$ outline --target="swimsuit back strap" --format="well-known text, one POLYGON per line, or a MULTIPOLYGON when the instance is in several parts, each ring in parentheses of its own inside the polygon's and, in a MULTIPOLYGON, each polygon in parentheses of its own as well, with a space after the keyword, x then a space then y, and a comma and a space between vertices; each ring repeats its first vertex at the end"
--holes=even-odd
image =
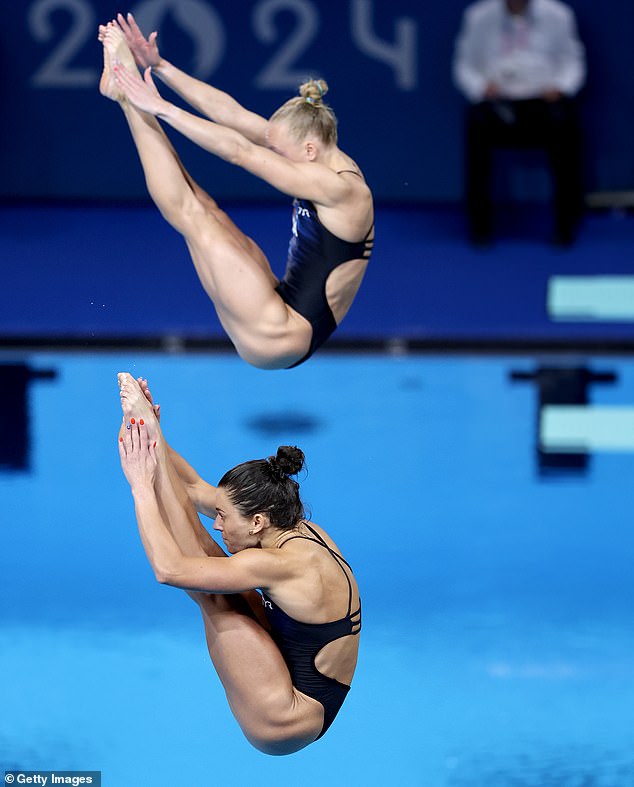
MULTIPOLYGON (((355 170, 349 169, 345 169, 340 171, 336 171, 336 174, 350 173, 354 174, 363 179, 363 175, 359 172, 355 170)), ((374 222, 373 222, 364 239, 367 244, 370 235, 374 228, 374 222)), ((373 244, 373 240, 368 243, 372 244, 373 244)))
POLYGON ((348 584, 348 609, 345 617, 350 617, 352 598, 352 585, 349 577, 342 564, 346 565, 352 573, 352 568, 342 556, 330 547, 319 533, 315 530, 306 522, 303 522, 309 531, 313 534, 314 538, 300 535, 292 536, 284 541, 281 546, 291 540, 298 539, 308 540, 318 544, 325 548, 335 560, 341 569, 345 577, 348 584))
POLYGON ((352 592, 352 585, 349 577, 342 564, 345 564, 352 573, 352 568, 342 556, 330 547, 319 533, 315 530, 306 522, 304 523, 309 530, 331 555, 336 561, 340 567, 345 577, 348 584, 349 595, 347 616, 349 616, 351 612, 352 592))
POLYGON ((320 534, 306 522, 303 522, 307 528, 324 547, 335 557, 340 561, 341 561, 352 571, 351 567, 343 557, 329 546, 320 534))

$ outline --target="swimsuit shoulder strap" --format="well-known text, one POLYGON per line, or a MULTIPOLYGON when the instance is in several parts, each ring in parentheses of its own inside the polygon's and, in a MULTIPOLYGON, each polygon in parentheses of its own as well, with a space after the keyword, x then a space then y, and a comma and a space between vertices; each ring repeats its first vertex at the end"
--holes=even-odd
POLYGON ((291 540, 298 539, 308 540, 318 544, 326 549, 337 563, 341 569, 345 577, 348 584, 348 609, 346 617, 350 616, 351 611, 352 593, 352 584, 349 577, 342 564, 346 565, 352 573, 352 568, 344 558, 337 552, 330 547, 319 533, 315 530, 305 521, 304 524, 314 537, 299 535, 291 536, 279 545, 279 549, 286 543, 291 540))

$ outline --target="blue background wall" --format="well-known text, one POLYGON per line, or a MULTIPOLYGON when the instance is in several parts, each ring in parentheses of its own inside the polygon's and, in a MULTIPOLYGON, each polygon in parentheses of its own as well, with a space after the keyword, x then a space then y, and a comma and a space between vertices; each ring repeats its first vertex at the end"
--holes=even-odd
MULTIPOLYGON (((454 40, 465 1, 425 2, 418 0, 332 0, 259 0, 255 2, 215 0, 144 0, 130 4, 148 30, 158 26, 163 54, 179 66, 231 92, 250 108, 267 115, 292 94, 305 74, 322 75, 331 83, 330 100, 340 119, 342 146, 359 160, 380 199, 411 201, 452 201, 460 198, 462 99, 452 85, 450 71, 454 40)), ((96 92, 102 54, 96 38, 96 26, 122 8, 104 0, 34 0, 5 5, 0 33, 0 99, 4 110, 0 132, 0 197, 146 199, 140 168, 120 112, 96 92)), ((587 143, 588 187, 594 191, 634 187, 634 152, 631 129, 634 106, 634 4, 629 0, 611 0, 608 7, 593 0, 572 0, 587 49, 590 77, 584 96, 587 143)), ((269 187, 179 140, 177 148, 198 179, 217 196, 225 198, 277 198, 269 187)))

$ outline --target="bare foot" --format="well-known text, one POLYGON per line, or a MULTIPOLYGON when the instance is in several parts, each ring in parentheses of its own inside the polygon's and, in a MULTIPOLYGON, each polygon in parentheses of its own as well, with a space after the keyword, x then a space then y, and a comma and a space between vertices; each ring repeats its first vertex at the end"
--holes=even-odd
POLYGON ((151 405, 155 415, 157 419, 160 423, 160 415, 161 405, 157 403, 156 405, 154 402, 153 397, 149 388, 149 384, 145 378, 139 377, 137 381, 140 387, 147 399, 151 405))
POLYGON ((123 94, 117 86, 115 79, 109 50, 105 45, 105 39, 108 28, 107 26, 100 25, 98 39, 103 45, 104 66, 99 85, 100 93, 109 99, 120 102, 123 98, 123 94))
POLYGON ((118 62, 133 73, 137 71, 136 63, 123 34, 119 27, 113 21, 104 26, 100 26, 98 38, 103 43, 104 57, 104 68, 100 82, 100 92, 105 96, 116 101, 121 101, 124 96, 116 84, 112 67, 118 62))
POLYGON ((121 402, 124 418, 127 423, 143 420, 147 428, 148 439, 156 440, 160 435, 160 428, 152 407, 137 381, 128 373, 118 373, 118 379, 121 402))
POLYGON ((133 73, 137 72, 137 66, 131 51, 126 41, 123 33, 115 21, 107 25, 104 37, 104 45, 108 50, 113 61, 118 61, 127 69, 133 73))

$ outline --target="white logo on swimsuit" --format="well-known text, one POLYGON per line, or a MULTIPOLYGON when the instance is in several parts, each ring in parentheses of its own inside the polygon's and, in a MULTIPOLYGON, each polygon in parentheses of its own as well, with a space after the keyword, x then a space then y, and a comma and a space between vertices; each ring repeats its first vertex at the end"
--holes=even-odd
POLYGON ((269 609, 273 610, 273 607, 271 602, 267 600, 262 599, 263 604, 265 608, 269 608, 269 609))
POLYGON ((297 205, 296 205, 292 215, 292 232, 295 237, 298 237, 298 231, 297 222, 298 216, 310 217, 310 212, 307 208, 297 205))

